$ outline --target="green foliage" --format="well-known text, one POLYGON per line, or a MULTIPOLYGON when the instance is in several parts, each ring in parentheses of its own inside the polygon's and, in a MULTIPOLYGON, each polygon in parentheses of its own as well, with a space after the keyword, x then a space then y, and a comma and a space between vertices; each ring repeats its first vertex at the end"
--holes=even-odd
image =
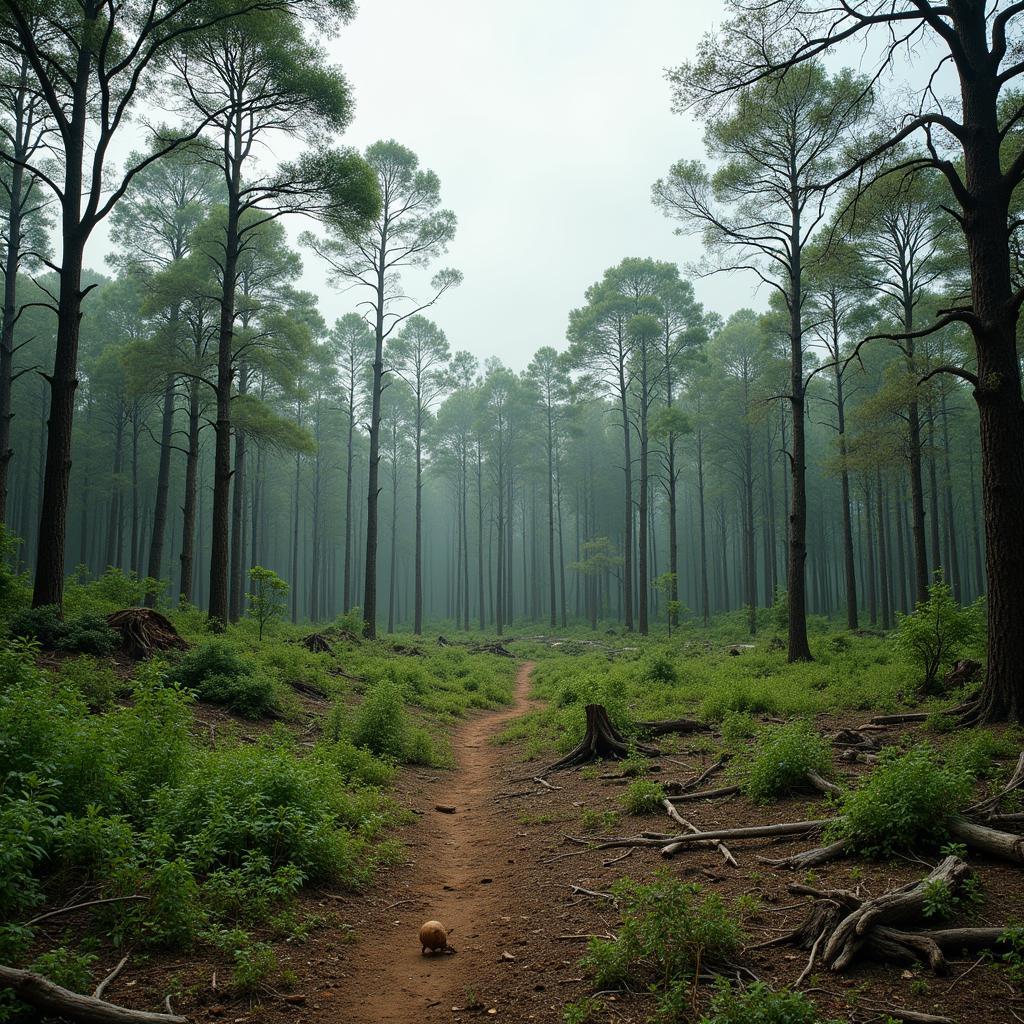
POLYGON ((665 791, 661 785, 652 781, 644 779, 636 779, 627 789, 622 798, 623 805, 628 813, 639 816, 657 813, 662 810, 661 802, 665 797, 665 791))
POLYGON ((700 1024, 831 1024, 821 1017, 813 1003, 801 993, 787 990, 773 990, 762 982, 757 982, 745 988, 735 988, 726 980, 720 979, 708 1013, 701 1018, 700 1024))
POLYGON ((893 641, 897 651, 917 664, 923 674, 921 684, 924 693, 935 693, 939 688, 939 671, 950 666, 967 645, 977 641, 984 634, 980 603, 962 609, 954 600, 951 589, 939 575, 928 589, 928 599, 919 604, 911 615, 899 615, 893 641))
POLYGON ((681 882, 666 871, 660 871, 650 883, 640 883, 628 878, 618 880, 611 889, 623 914, 623 923, 616 941, 591 939, 583 964, 594 974, 594 982, 601 989, 658 987, 668 990, 675 982, 690 982, 698 966, 712 967, 736 952, 743 938, 740 927, 716 894, 705 895, 699 885, 681 882))
POLYGON ((1003 943, 1009 947, 1000 957, 1011 982, 1018 986, 1024 986, 1024 926, 1018 924, 1008 927, 1002 937, 1003 943))
POLYGON ((288 592, 288 584, 271 570, 260 566, 253 566, 248 573, 252 592, 247 594, 248 606, 248 614, 258 623, 258 636, 262 643, 265 629, 269 623, 276 621, 283 615, 285 608, 285 598, 288 592))
POLYGON ((757 734, 758 726, 756 720, 749 713, 738 711, 727 713, 721 722, 720 729, 723 741, 730 746, 735 745, 741 740, 753 737, 757 734))
POLYGON ((985 779, 991 777, 998 769, 997 758, 1013 757, 1019 749, 1009 735, 1001 735, 982 727, 959 732, 949 743, 944 751, 946 761, 949 766, 965 773, 974 779, 985 779))
POLYGON ((171 678, 182 686, 195 691, 201 699, 223 706, 245 717, 256 719, 275 713, 279 708, 276 683, 266 668, 244 657, 225 639, 212 639, 186 653, 172 670, 171 678))
POLYGON ((842 803, 842 815, 832 831, 835 838, 845 838, 857 851, 870 856, 892 856, 924 843, 940 843, 948 836, 948 822, 968 801, 970 793, 970 778, 963 770, 943 764, 933 748, 922 743, 902 753, 890 748, 881 754, 878 764, 860 787, 845 794, 842 803))
POLYGON ((11 617, 7 629, 9 636, 36 640, 46 649, 101 655, 110 654, 117 647, 119 638, 116 632, 108 626, 103 615, 88 612, 64 618, 56 605, 24 609, 11 617))
POLYGON ((808 723, 798 722, 767 728, 761 733, 754 754, 737 763, 737 774, 741 778, 744 791, 754 801, 764 803, 807 787, 807 772, 812 771, 819 774, 828 774, 831 764, 831 751, 827 741, 808 723))
POLYGON ((563 1024, 595 1024, 599 1019, 605 1008, 601 1000, 591 997, 583 997, 566 1005, 563 1010, 563 1024))
POLYGON ((15 565, 21 540, 11 533, 4 524, 0 522, 0 621, 8 621, 15 614, 29 605, 31 593, 27 574, 16 574, 11 567, 15 565))
POLYGON ((663 649, 657 649, 650 656, 646 658, 642 665, 642 672, 644 679, 653 684, 664 684, 669 685, 677 682, 677 672, 674 662, 663 649))

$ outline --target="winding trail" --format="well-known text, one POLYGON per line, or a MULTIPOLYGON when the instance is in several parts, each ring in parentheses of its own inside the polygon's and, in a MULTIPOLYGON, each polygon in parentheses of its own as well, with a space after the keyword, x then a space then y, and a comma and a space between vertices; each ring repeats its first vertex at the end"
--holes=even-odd
POLYGON ((507 807, 496 806, 495 797, 509 783, 499 768, 500 752, 490 740, 510 721, 528 710, 532 661, 518 668, 512 704, 500 710, 475 715, 459 727, 451 739, 458 767, 427 783, 414 795, 424 811, 410 838, 410 864, 397 872, 391 904, 359 930, 350 973, 334 1004, 332 1018, 342 1024, 421 1024, 435 1018, 451 1021, 453 1007, 467 1007, 483 965, 502 958, 515 908, 511 886, 517 852, 510 842, 507 807), (447 927, 455 955, 422 956, 417 941, 419 924, 433 917, 447 927), (437 802, 456 806, 452 815, 434 810, 437 802))

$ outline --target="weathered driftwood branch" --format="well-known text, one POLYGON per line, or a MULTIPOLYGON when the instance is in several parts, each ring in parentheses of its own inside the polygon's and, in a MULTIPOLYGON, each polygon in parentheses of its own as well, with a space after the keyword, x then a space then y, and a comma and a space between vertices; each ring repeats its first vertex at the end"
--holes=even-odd
POLYGON ((816 959, 824 968, 838 972, 845 970, 859 957, 870 956, 896 963, 926 962, 938 974, 946 969, 945 949, 985 948, 1002 943, 1005 928, 921 928, 926 919, 925 907, 928 894, 936 883, 943 883, 953 895, 960 891, 971 872, 969 866, 957 856, 946 857, 927 877, 868 900, 849 890, 822 890, 798 884, 788 886, 791 893, 809 895, 813 898, 807 918, 799 927, 767 944, 793 944, 812 951, 811 964, 816 959))
POLYGON ((838 796, 843 792, 840 786, 826 779, 818 773, 809 769, 806 773, 807 780, 811 787, 826 795, 838 796))
MULTIPOLYGON (((679 814, 670 800, 666 798, 661 802, 671 820, 685 828, 691 833, 699 833, 699 829, 679 814)), ((727 846, 719 840, 709 840, 700 845, 714 846, 722 856, 726 863, 734 867, 739 867, 737 862, 727 846)), ((678 850, 682 848, 682 844, 670 843, 662 848, 661 855, 667 858, 673 856, 678 850)))
POLYGON ((844 856, 847 852, 848 844, 846 840, 839 840, 830 844, 780 859, 774 859, 758 856, 758 861, 766 865, 794 870, 796 869, 805 870, 826 863, 844 856))
POLYGON ((710 726, 705 723, 685 718, 678 718, 669 720, 640 722, 636 724, 638 734, 652 737, 670 734, 683 734, 710 731, 710 726))
POLYGON ((33 972, 0 965, 0 985, 10 988, 20 1000, 45 1014, 90 1024, 188 1024, 187 1019, 180 1015, 128 1009, 97 998, 72 992, 33 972))
POLYGON ((962 817, 953 818, 950 828, 950 833, 970 847, 1009 861, 1024 864, 1024 836, 997 830, 962 817))
POLYGON ((556 771, 564 770, 597 760, 608 759, 625 759, 634 750, 651 757, 658 755, 659 751, 655 748, 636 743, 632 744, 617 730, 611 721, 605 708, 598 704, 588 704, 586 708, 586 731, 584 737, 576 747, 562 758, 542 770, 537 774, 544 776, 556 771))
POLYGON ((733 795, 739 792, 741 788, 739 785, 730 785, 711 789, 680 793, 676 795, 671 795, 667 798, 674 802, 683 802, 704 799, 714 799, 733 795))

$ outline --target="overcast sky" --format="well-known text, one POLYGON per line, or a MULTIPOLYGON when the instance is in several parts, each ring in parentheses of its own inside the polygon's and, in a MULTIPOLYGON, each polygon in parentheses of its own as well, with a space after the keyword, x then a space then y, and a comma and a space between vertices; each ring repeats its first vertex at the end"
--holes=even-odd
MULTIPOLYGON (((427 312, 446 332, 453 349, 469 349, 482 360, 494 354, 519 371, 542 344, 563 348, 569 311, 582 304, 585 289, 608 268, 627 256, 650 257, 686 264, 701 259, 700 240, 673 234, 674 225, 650 204, 650 187, 678 158, 703 158, 702 129, 691 117, 672 113, 665 69, 685 60, 722 11, 719 0, 520 0, 516 4, 463 0, 362 0, 356 18, 329 45, 331 61, 341 65, 355 92, 355 119, 341 142, 360 149, 381 138, 393 138, 409 147, 441 178, 443 203, 458 215, 458 233, 443 264, 461 269, 465 281, 427 312)), ((700 301, 725 316, 743 306, 764 307, 768 297, 748 275, 722 275, 693 282, 700 301)), ((303 286, 317 293, 327 322, 356 307, 356 293, 334 290, 316 256, 305 250, 303 286)), ((99 270, 109 246, 105 224, 90 244, 88 263, 99 270)), ((425 280, 407 279, 406 290, 420 298, 428 291, 425 280)), ((137 141, 129 130, 118 146, 121 160, 137 141)), ((309 222, 297 220, 286 227, 294 241, 309 222)), ((291 155, 280 138, 273 143, 278 159, 291 155)))
MULTIPOLYGON (((332 56, 343 67, 355 91, 357 115, 344 141, 360 148, 380 138, 394 138, 411 148, 440 176, 444 203, 456 212, 460 226, 446 263, 464 271, 464 285, 443 297, 430 313, 445 329, 453 348, 467 348, 482 358, 495 354, 519 370, 541 344, 563 347, 568 311, 582 302, 584 289, 625 256, 649 256, 683 263, 700 258, 699 241, 673 235, 673 225, 650 204, 650 186, 678 158, 703 156, 701 127, 688 117, 672 114, 664 69, 685 59, 720 12, 717 0, 520 0, 515 4, 466 0, 363 0, 356 18, 331 45, 332 56)), ((725 315, 745 304, 765 305, 766 295, 753 293, 749 280, 722 277, 695 283, 700 300, 725 315)), ((329 320, 352 306, 352 294, 333 295, 311 254, 306 257, 306 286, 316 288, 329 320)))

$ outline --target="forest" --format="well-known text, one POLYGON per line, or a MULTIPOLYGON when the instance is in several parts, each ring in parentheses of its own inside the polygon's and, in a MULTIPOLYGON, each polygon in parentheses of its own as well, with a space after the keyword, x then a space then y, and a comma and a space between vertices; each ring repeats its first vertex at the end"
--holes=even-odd
MULTIPOLYGON (((335 57, 361 17, 353 0, 0 0, 0 1022, 470 1021, 830 1024, 1024 1020, 1024 403, 1018 335, 1024 154, 1024 3, 1002 0, 717 0, 709 27, 670 42, 675 64, 660 73, 661 104, 703 139, 660 167, 629 168, 663 239, 632 236, 613 259, 578 265, 561 317, 497 354, 451 310, 477 268, 459 264, 460 193, 432 169, 445 155, 372 126, 369 145, 349 142, 365 88, 335 57)), ((536 225, 537 275, 552 274, 557 227, 536 225)), ((533 218, 528 188, 499 200, 533 218)), ((532 297, 513 290, 501 302, 529 309, 532 297)))

